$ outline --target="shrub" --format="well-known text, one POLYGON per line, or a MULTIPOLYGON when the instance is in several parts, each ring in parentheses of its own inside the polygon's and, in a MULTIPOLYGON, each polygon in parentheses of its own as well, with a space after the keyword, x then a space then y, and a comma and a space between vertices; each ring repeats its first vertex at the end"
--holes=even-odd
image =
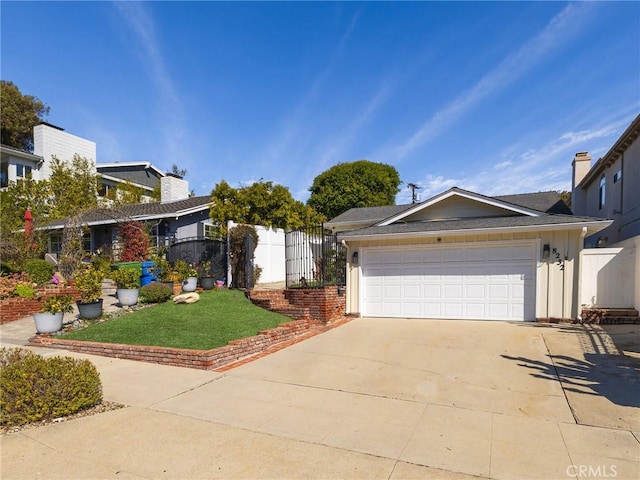
POLYGON ((26 261, 24 269, 30 275, 34 282, 40 285, 47 283, 51 280, 54 272, 54 266, 44 260, 40 259, 26 261))
POLYGON ((125 222, 119 225, 120 241, 122 245, 121 261, 125 262, 134 261, 143 261, 148 258, 151 245, 150 238, 143 223, 135 221, 125 222))
POLYGON ((37 295, 37 289, 30 283, 24 282, 20 282, 15 288, 15 293, 18 297, 23 298, 35 298, 37 295))
POLYGON ((111 279, 116 282, 118 289, 136 289, 140 287, 140 275, 141 273, 138 269, 134 268, 121 267, 114 271, 110 275, 111 279))
POLYGON ((96 301, 102 296, 102 283, 104 276, 101 270, 97 269, 90 263, 81 266, 75 273, 75 284, 79 291, 81 303, 91 303, 96 301))
POLYGON ((69 313, 73 311, 72 305, 74 300, 72 296, 66 294, 64 295, 54 295, 46 298, 43 307, 41 311, 45 313, 69 313))
POLYGON ((18 273, 21 271, 19 267, 19 266, 14 263, 5 261, 1 261, 0 264, 0 273, 3 274, 7 275, 11 274, 18 273))
POLYGON ((31 282, 30 276, 26 273, 19 273, 8 276, 0 276, 0 299, 9 298, 17 296, 16 289, 17 285, 31 282))
POLYGON ((139 297, 142 303, 163 303, 167 301, 171 297, 172 293, 172 289, 166 285, 158 282, 153 282, 140 288, 139 297))
POLYGON ((0 389, 2 393, 0 400, 0 424, 9 426, 20 425, 35 421, 58 418, 98 404, 102 401, 102 385, 96 367, 87 360, 80 360, 69 357, 55 357, 45 358, 23 349, 11 349, 3 348, 0 352, 0 389))

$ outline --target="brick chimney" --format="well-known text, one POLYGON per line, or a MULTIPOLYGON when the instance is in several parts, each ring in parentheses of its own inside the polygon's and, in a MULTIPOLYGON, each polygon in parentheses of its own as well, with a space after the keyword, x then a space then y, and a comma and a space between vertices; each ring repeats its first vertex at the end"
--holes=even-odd
POLYGON ((186 199, 189 197, 189 183, 186 181, 176 176, 168 175, 161 178, 161 201, 162 203, 186 199))
POLYGON ((579 152, 575 154, 574 159, 572 163, 573 171, 573 176, 572 189, 575 190, 577 186, 585 177, 588 173, 591 167, 591 156, 586 152, 579 152))

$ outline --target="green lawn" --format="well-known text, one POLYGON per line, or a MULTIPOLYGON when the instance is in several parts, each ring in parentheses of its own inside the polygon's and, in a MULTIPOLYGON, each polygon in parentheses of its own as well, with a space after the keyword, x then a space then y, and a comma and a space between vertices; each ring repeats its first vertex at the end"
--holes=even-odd
POLYGON ((158 346, 204 350, 224 346, 231 340, 252 336, 263 330, 274 327, 292 319, 255 306, 245 296, 243 292, 232 290, 213 290, 201 293, 199 301, 193 304, 175 304, 171 301, 123 315, 114 319, 63 335, 61 338, 66 339, 137 345, 158 346))

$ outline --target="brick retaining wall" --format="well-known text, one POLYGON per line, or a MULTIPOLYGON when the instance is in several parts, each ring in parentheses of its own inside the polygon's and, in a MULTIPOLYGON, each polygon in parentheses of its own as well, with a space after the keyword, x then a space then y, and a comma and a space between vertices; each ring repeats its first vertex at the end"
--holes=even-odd
POLYGON ((68 294, 73 296, 76 301, 79 299, 79 293, 76 287, 67 286, 65 287, 56 287, 52 286, 38 289, 41 298, 21 298, 17 297, 0 300, 0 324, 11 322, 40 311, 44 304, 45 299, 50 296, 68 294))
POLYGON ((310 317, 325 323, 344 316, 346 308, 346 302, 345 295, 339 290, 337 286, 327 286, 319 289, 288 289, 283 292, 285 297, 293 306, 304 308, 308 308, 310 317))
POLYGON ((160 347, 141 346, 65 340, 55 335, 37 335, 29 339, 28 345, 69 350, 75 352, 175 366, 211 370, 230 364, 262 352, 274 346, 300 338, 313 332, 314 327, 321 326, 322 322, 306 319, 284 323, 272 329, 259 332, 256 336, 231 341, 225 346, 209 350, 196 350, 160 347))

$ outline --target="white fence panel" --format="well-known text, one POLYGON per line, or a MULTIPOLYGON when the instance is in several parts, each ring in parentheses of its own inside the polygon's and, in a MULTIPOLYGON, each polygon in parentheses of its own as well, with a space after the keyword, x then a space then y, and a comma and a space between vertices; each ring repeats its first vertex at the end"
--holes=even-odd
POLYGON ((621 248, 602 248, 584 249, 581 253, 581 278, 580 305, 595 306, 605 308, 634 308, 636 289, 640 287, 636 285, 636 247, 623 247, 621 248))

